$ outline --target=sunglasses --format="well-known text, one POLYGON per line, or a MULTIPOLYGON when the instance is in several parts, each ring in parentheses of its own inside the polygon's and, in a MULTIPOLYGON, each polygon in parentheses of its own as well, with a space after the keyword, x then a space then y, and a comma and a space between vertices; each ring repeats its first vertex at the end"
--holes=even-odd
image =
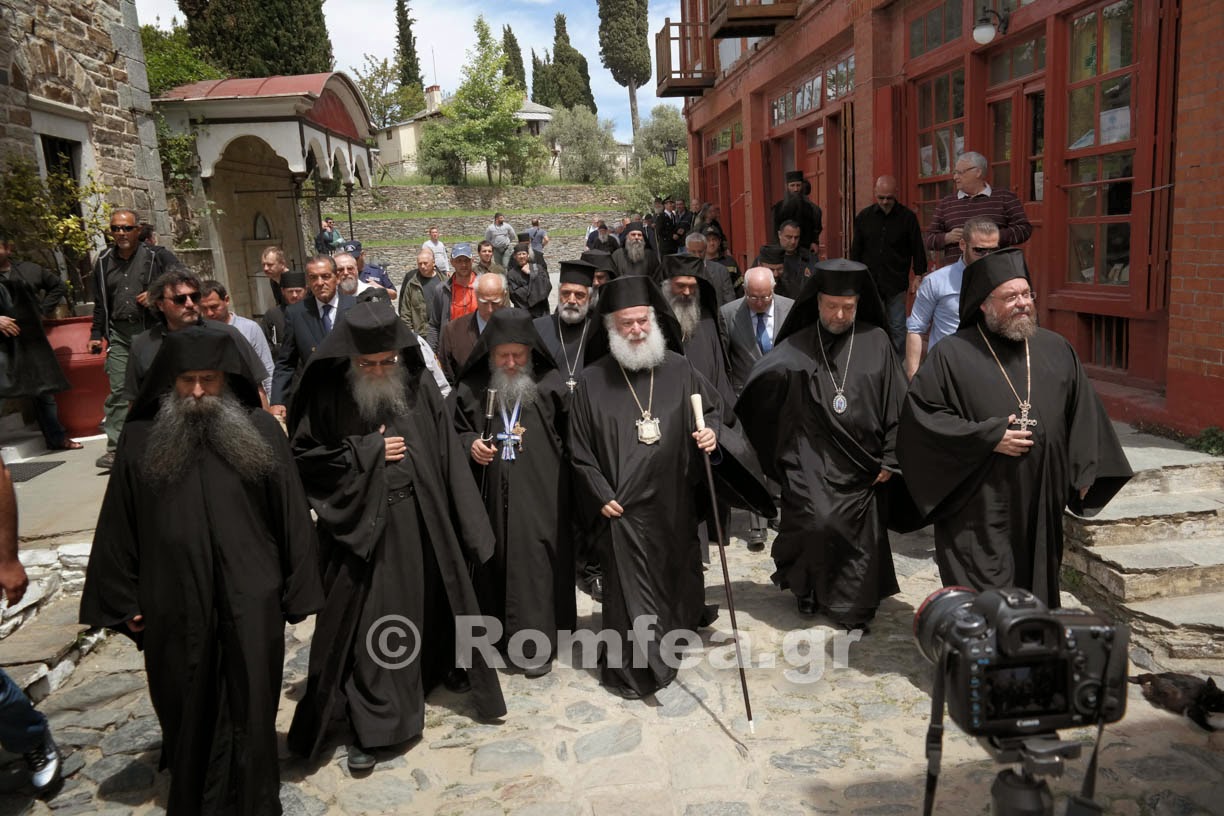
POLYGON ((973 253, 979 255, 987 255, 1000 249, 999 245, 991 247, 970 247, 973 253))
POLYGON ((199 292, 172 295, 166 299, 170 300, 175 304, 181 306, 185 305, 189 300, 193 303, 198 304, 201 300, 201 296, 199 292))
POLYGON ((128 225, 110 225, 109 229, 113 233, 129 233, 137 230, 138 226, 128 225))

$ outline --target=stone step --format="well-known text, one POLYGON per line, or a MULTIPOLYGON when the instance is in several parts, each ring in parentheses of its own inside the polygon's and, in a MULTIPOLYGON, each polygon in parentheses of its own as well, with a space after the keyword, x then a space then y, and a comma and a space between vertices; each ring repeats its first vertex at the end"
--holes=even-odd
POLYGON ((1132 627, 1143 636, 1158 641, 1171 657, 1182 659, 1224 659, 1224 592, 1213 592, 1183 597, 1158 598, 1124 604, 1121 609, 1131 621, 1132 627))
POLYGON ((1196 539, 1224 536, 1224 489, 1216 489, 1173 493, 1157 493, 1117 496, 1096 516, 1084 518, 1068 513, 1064 516, 1064 529, 1068 539, 1085 546, 1104 546, 1138 544, 1152 541, 1196 539))
POLYGON ((0 667, 15 677, 20 677, 25 690, 35 683, 40 683, 47 688, 42 690, 42 695, 57 687, 70 674, 82 652, 80 637, 89 627, 77 623, 80 600, 79 596, 60 596, 42 608, 38 615, 0 642, 0 667))
POLYGON ((1224 483, 1224 458, 1214 457, 1192 451, 1176 452, 1162 451, 1164 459, 1174 455, 1178 463, 1141 469, 1142 458, 1137 463, 1135 449, 1127 448, 1126 452, 1136 476, 1118 493, 1118 498, 1152 494, 1207 491, 1220 488, 1224 483))
POLYGON ((1210 592, 1224 591, 1224 536, 1211 538, 1083 548, 1073 547, 1066 550, 1066 564, 1096 582, 1101 591, 1121 601, 1131 602, 1159 597, 1175 597, 1210 592))

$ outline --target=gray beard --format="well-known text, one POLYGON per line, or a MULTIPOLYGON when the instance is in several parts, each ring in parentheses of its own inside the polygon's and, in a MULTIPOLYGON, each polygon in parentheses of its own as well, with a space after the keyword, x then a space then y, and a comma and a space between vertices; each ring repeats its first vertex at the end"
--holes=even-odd
POLYGON ((608 330, 610 353, 623 368, 633 371, 656 368, 665 361, 666 345, 656 318, 652 314, 650 332, 644 342, 633 344, 616 331, 610 314, 606 324, 608 330))
POLYGON ((853 327, 855 321, 848 321, 843 325, 839 326, 830 326, 822 317, 820 321, 822 329, 834 335, 840 335, 845 333, 853 327))
POLYGON ((509 410, 517 403, 529 405, 535 402, 538 392, 538 386, 534 379, 533 365, 531 360, 512 377, 503 370, 497 367, 490 358, 491 378, 489 387, 497 392, 499 399, 509 410))
POLYGON ((644 261, 645 255, 645 248, 644 241, 634 240, 626 241, 625 248, 625 253, 631 263, 638 263, 644 261))
POLYGON ((697 330, 701 320, 701 307, 696 295, 679 296, 668 291, 667 299, 681 327, 683 341, 688 342, 697 330))
POLYGON ((190 396, 183 398, 172 390, 162 397, 142 464, 144 475, 156 490, 176 485, 200 459, 203 449, 211 450, 230 466, 243 482, 254 482, 272 473, 277 465, 274 450, 252 421, 250 409, 229 392, 216 397, 209 396, 198 400, 190 396))
POLYGON ((355 294, 358 287, 358 280, 355 278, 347 278, 347 277, 340 280, 338 284, 338 288, 340 292, 347 295, 351 295, 355 294))
POLYGON ((997 318, 987 311, 983 315, 988 329, 992 332, 1012 341, 1018 342, 1027 340, 1035 335, 1037 328, 1037 324, 1032 314, 1024 315, 1018 315, 1002 318, 997 318))
POLYGON ((388 421, 407 413, 409 409, 405 395, 407 380, 406 371, 399 365, 392 367, 389 373, 381 377, 366 376, 351 362, 346 376, 351 394, 360 416, 366 422, 372 424, 384 424, 388 421))
POLYGON ((589 299, 588 302, 581 304, 561 304, 558 314, 561 321, 569 325, 576 325, 585 320, 589 312, 590 304, 589 299))

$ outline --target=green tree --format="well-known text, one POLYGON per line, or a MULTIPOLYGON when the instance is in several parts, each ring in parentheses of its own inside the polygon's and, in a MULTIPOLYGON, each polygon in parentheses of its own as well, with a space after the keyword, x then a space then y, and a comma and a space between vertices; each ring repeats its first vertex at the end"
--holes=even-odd
POLYGON ((639 117, 636 90, 650 80, 652 71, 648 41, 648 0, 598 0, 600 21, 599 36, 601 58, 604 66, 610 71, 615 81, 628 89, 630 104, 632 130, 636 137, 639 126, 639 117))
POLYGON ((466 173, 466 162, 456 149, 453 137, 453 126, 446 121, 432 120, 426 124, 423 130, 416 157, 418 172, 429 177, 434 182, 440 181, 446 184, 460 184, 464 181, 466 173))
POLYGON ((591 88, 588 68, 586 58, 570 44, 566 24, 566 17, 562 12, 555 15, 555 34, 550 79, 555 91, 555 104, 549 106, 570 108, 581 105, 594 113, 598 112, 591 88))
MULTIPOLYGON (((661 157, 666 144, 670 140, 679 150, 687 145, 688 137, 687 126, 678 108, 665 104, 659 104, 653 108, 649 119, 641 125, 635 135, 634 142, 635 154, 644 161, 648 156, 661 157)), ((677 167, 682 163, 677 158, 677 167)))
POLYGON ((420 88, 424 85, 416 47, 416 42, 412 27, 415 20, 409 16, 408 0, 395 0, 395 13, 397 30, 396 41, 396 59, 399 71, 399 86, 406 88, 420 88))
POLYGON ((503 72, 516 83, 519 88, 525 92, 527 88, 525 70, 522 53, 518 41, 509 25, 504 25, 503 30, 503 47, 507 62, 503 72))
POLYGON ((174 87, 199 81, 225 78, 225 72, 208 62, 204 53, 190 44, 187 29, 172 17, 169 31, 163 31, 152 25, 142 25, 140 30, 143 49, 145 54, 150 94, 155 97, 174 87))
POLYGON ((560 175, 563 180, 579 183, 610 183, 615 180, 615 170, 612 159, 616 148, 613 123, 609 120, 601 122, 589 109, 581 106, 570 109, 558 109, 543 134, 545 140, 552 142, 559 148, 560 175))
POLYGON ((651 211, 654 198, 689 198, 689 169, 687 151, 682 149, 678 153, 676 165, 672 167, 667 167, 661 155, 653 155, 639 156, 641 164, 639 172, 634 176, 630 186, 629 204, 631 209, 643 212, 651 211))
POLYGON ((191 43, 208 55, 210 61, 234 76, 255 77, 331 72, 333 65, 332 49, 322 11, 322 0, 177 0, 185 16, 191 43))
POLYGON ((531 98, 539 104, 554 108, 559 107, 555 86, 552 80, 551 70, 553 66, 549 52, 545 50, 542 59, 538 57, 532 48, 532 89, 531 98))
POLYGON ((502 164, 509 174, 511 183, 518 185, 534 185, 539 183, 547 166, 550 153, 543 140, 527 133, 521 133, 509 142, 502 164))
POLYGON ((462 81, 451 102, 443 107, 442 113, 451 123, 448 127, 455 141, 455 149, 466 163, 484 162, 489 183, 493 181, 492 168, 506 157, 510 149, 510 143, 516 136, 518 122, 515 115, 525 95, 503 72, 506 58, 500 43, 492 35, 488 24, 482 15, 477 17, 475 28, 477 39, 475 47, 467 52, 467 61, 461 72, 462 81))
POLYGON ((379 60, 369 54, 363 54, 363 68, 353 68, 354 80, 370 108, 372 119, 376 126, 382 128, 402 121, 424 107, 423 91, 419 85, 403 86, 399 84, 401 73, 398 66, 393 64, 386 58, 379 60))

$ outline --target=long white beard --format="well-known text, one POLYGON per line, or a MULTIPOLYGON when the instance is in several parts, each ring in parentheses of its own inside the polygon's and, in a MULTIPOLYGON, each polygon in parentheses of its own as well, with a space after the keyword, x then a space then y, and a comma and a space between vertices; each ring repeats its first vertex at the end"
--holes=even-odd
POLYGON ((666 344, 657 320, 652 313, 650 321, 650 330, 644 341, 635 343, 619 334, 616 330, 612 315, 608 315, 605 320, 605 325, 608 331, 610 352, 620 365, 626 369, 635 371, 654 368, 662 364, 665 358, 666 344))
POLYGON ((346 278, 341 278, 338 284, 338 288, 342 294, 351 295, 355 294, 358 288, 359 283, 357 278, 346 278))
POLYGON ((228 391, 219 396, 207 396, 198 400, 191 396, 183 398, 171 391, 164 395, 151 432, 143 462, 143 474, 156 489, 178 483, 200 458, 203 448, 210 449, 232 467, 242 481, 253 482, 273 472, 277 463, 273 448, 260 432, 251 418, 251 411, 228 391))
POLYGON ((397 365, 380 377, 364 375, 354 364, 350 364, 346 377, 354 401, 362 419, 369 423, 382 423, 408 412, 407 400, 405 393, 407 378, 405 369, 397 365))
POLYGON ((987 311, 983 313, 987 327, 991 331, 1008 339, 1017 342, 1029 339, 1035 334, 1038 327, 1035 319, 1032 313, 1022 314, 1014 314, 1007 317, 997 318, 987 311))
POLYGON ((561 304, 559 311, 559 316, 561 321, 569 325, 575 325, 580 323, 585 320, 589 312, 590 305, 589 301, 581 304, 565 303, 561 304))
POLYGON ((645 249, 644 240, 628 240, 625 245, 625 253, 629 260, 634 263, 639 263, 643 261, 645 257, 645 249))
POLYGON ((666 297, 681 327, 683 341, 688 342, 696 331, 701 319, 701 310, 700 303, 696 295, 676 295, 667 290, 666 297))
POLYGON ((495 389, 501 402, 509 408, 520 402, 524 405, 529 405, 535 402, 538 392, 538 386, 534 379, 534 372, 533 365, 530 359, 514 376, 510 376, 502 369, 496 366, 490 357, 491 380, 490 388, 495 389))

